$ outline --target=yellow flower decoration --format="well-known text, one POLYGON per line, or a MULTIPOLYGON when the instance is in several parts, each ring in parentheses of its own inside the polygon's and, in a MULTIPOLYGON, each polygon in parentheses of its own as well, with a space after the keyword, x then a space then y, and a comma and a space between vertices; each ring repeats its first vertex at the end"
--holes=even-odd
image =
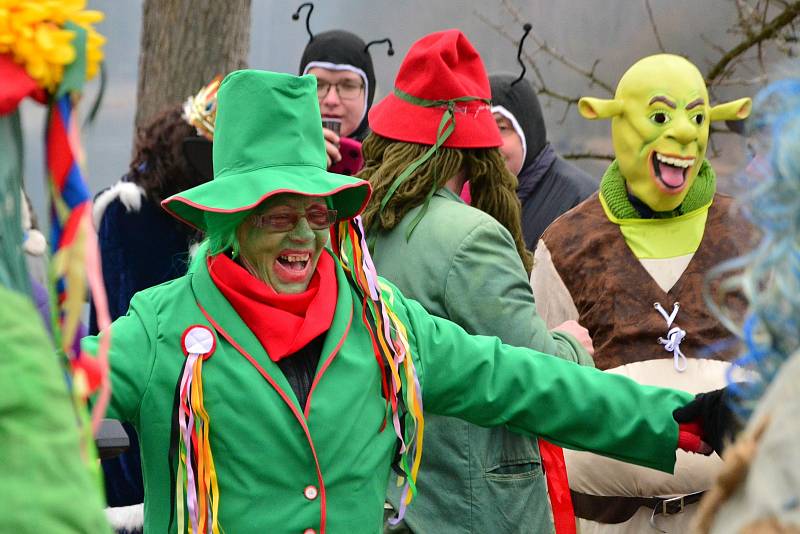
POLYGON ((86 0, 0 0, 0 54, 10 54, 15 62, 25 67, 27 73, 45 89, 50 92, 54 92, 61 81, 65 67, 75 60, 76 52, 72 44, 76 32, 62 28, 66 22, 71 22, 86 30, 87 35, 86 46, 86 79, 92 79, 96 74, 103 57, 102 46, 106 40, 92 26, 103 19, 103 14, 99 11, 85 10, 86 0))

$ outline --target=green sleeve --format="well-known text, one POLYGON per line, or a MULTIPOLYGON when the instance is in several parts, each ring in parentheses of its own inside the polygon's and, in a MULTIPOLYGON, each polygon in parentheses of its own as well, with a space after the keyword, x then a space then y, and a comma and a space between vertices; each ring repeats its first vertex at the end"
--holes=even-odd
MULTIPOLYGON (((112 393, 106 417, 138 424, 139 407, 151 375, 154 364, 157 334, 157 320, 155 311, 151 303, 143 293, 137 293, 132 299, 128 313, 114 321, 111 326, 111 345, 109 357, 112 393)), ((92 354, 96 354, 100 338, 104 333, 97 336, 90 336, 82 339, 82 349, 92 354)))
POLYGON ((408 316, 410 343, 418 361, 425 411, 447 416, 459 417, 474 424, 487 427, 505 425, 516 432, 540 436, 563 447, 594 452, 620 460, 669 472, 673 472, 679 427, 671 415, 673 410, 691 401, 693 396, 685 392, 640 385, 625 377, 601 372, 593 368, 574 365, 566 361, 528 349, 509 346, 494 337, 470 336, 459 326, 449 321, 430 315, 414 300, 404 300, 408 316))
POLYGON ((0 286, 0 314, 2 349, 0 356, 0 483, 0 532, 27 533, 105 533, 110 531, 103 513, 103 499, 99 477, 92 476, 90 463, 95 460, 83 457, 80 431, 77 425, 74 404, 67 389, 64 372, 42 322, 30 301, 21 295, 0 286))
POLYGON ((591 357, 573 337, 564 333, 551 333, 537 312, 530 284, 512 238, 508 231, 494 221, 478 224, 462 242, 448 272, 445 291, 445 304, 448 318, 472 333, 497 336, 505 343, 517 346, 530 348, 583 364, 594 365, 591 357))

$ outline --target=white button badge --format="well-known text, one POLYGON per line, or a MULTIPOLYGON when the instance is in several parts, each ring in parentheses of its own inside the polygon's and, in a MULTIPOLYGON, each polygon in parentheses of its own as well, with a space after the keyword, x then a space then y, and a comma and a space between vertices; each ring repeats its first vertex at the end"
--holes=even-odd
POLYGON ((188 354, 209 355, 214 351, 215 345, 215 338, 213 333, 208 327, 200 325, 195 325, 188 328, 185 332, 183 338, 184 351, 188 354))

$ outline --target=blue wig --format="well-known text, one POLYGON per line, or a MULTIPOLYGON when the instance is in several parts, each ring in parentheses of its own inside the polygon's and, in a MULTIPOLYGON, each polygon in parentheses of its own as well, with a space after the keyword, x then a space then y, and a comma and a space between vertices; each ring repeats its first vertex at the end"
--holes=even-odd
POLYGON ((748 191, 742 196, 742 206, 745 215, 762 233, 759 243, 749 254, 723 263, 709 273, 709 279, 721 279, 720 292, 740 290, 750 303, 744 320, 736 320, 733 313, 717 304, 723 301, 719 295, 709 295, 710 285, 706 284, 706 299, 710 308, 716 312, 723 324, 741 339, 744 352, 731 369, 728 379, 736 393, 742 400, 739 410, 746 417, 785 361, 800 347, 800 79, 788 79, 772 83, 757 95, 754 102, 755 113, 747 125, 756 154, 744 173, 748 191), (737 368, 747 370, 753 379, 744 384, 734 382, 732 374, 737 368))

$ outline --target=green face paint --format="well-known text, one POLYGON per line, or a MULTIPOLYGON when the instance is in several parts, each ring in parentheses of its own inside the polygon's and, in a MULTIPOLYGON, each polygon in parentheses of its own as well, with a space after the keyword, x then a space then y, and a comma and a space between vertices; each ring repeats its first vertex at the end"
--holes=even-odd
POLYGON ((327 210, 324 199, 293 194, 281 194, 267 199, 254 211, 254 215, 284 217, 299 216, 296 225, 287 231, 277 231, 268 225, 259 227, 251 215, 236 229, 242 263, 252 274, 269 285, 278 293, 300 293, 306 290, 315 270, 321 253, 329 238, 329 229, 316 230, 311 228, 305 215, 310 210, 327 210))

